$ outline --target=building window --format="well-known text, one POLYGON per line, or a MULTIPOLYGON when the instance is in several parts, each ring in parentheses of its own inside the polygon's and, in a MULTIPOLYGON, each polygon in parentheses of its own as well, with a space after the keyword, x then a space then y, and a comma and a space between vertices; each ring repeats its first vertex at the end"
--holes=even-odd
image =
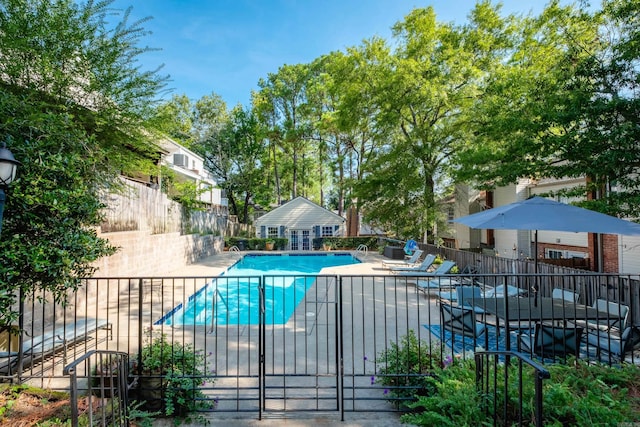
POLYGON ((546 249, 546 257, 552 259, 559 259, 563 258, 563 252, 558 250, 546 249))
POLYGON ((267 237, 270 238, 277 238, 279 237, 278 232, 278 227, 268 227, 267 232, 267 237))
POLYGON ((448 221, 450 221, 454 220, 455 216, 455 211, 454 206, 455 205, 451 204, 447 206, 447 215, 448 221))
POLYGON ((334 227, 332 226, 322 226, 321 235, 321 237, 332 237, 333 235, 333 231, 334 227))

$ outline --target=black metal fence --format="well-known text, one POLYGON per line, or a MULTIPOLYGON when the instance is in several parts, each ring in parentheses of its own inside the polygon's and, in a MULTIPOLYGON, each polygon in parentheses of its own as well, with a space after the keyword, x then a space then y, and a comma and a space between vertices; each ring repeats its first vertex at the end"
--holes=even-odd
MULTIPOLYGON (((159 336, 181 347, 194 348, 203 366, 196 381, 204 407, 217 411, 250 412, 262 417, 264 413, 290 411, 350 412, 396 411, 403 407, 392 387, 411 388, 413 384, 393 361, 393 348, 413 336, 421 354, 438 361, 454 352, 464 358, 472 357, 479 348, 491 351, 522 351, 543 364, 574 355, 607 363, 636 362, 638 282, 627 276, 580 273, 563 275, 491 274, 483 271, 479 274, 460 274, 435 277, 419 273, 359 276, 315 275, 311 276, 89 278, 66 306, 48 302, 47 295, 36 295, 25 304, 19 343, 0 355, 0 373, 5 379, 68 390, 69 378, 63 374, 62 367, 96 349, 122 352, 141 365, 141 349, 159 336), (551 345, 544 340, 544 326, 551 326, 551 345), (580 337, 561 335, 570 329, 582 331, 580 337), (572 346, 572 352, 562 350, 572 346)), ((79 383, 78 392, 87 392, 79 383)))
POLYGON ((493 425, 534 425, 539 427, 543 426, 543 380, 550 378, 550 373, 541 365, 535 362, 522 353, 507 351, 480 351, 475 353, 476 373, 476 383, 482 399, 482 408, 485 414, 493 419, 493 425), (534 383, 534 397, 533 422, 530 422, 529 413, 525 411, 524 404, 526 399, 524 382, 531 377, 534 383), (529 370, 531 375, 525 376, 524 370, 529 370), (510 360, 510 364, 503 363, 506 357, 510 360))
POLYGON ((94 426, 129 426, 129 398, 128 393, 130 384, 129 359, 127 353, 105 350, 92 350, 63 368, 63 374, 69 376, 70 382, 71 425, 75 427, 79 425, 80 408, 78 403, 82 402, 85 407, 83 414, 86 419, 83 425, 94 426), (87 397, 82 401, 78 399, 81 390, 87 392, 81 393, 87 397))

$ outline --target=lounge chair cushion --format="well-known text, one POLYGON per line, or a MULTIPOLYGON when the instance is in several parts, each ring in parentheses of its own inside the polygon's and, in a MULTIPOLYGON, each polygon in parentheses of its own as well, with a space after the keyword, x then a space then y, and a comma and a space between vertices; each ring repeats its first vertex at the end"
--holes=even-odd
POLYGON ((427 272, 435 260, 436 256, 432 254, 428 254, 424 259, 420 265, 412 267, 407 266, 401 267, 403 266, 397 267, 391 267, 392 272, 427 272))

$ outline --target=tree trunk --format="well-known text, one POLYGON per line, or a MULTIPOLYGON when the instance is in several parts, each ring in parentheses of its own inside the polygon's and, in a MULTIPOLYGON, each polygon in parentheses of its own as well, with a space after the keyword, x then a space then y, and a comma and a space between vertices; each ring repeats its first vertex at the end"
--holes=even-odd
POLYGON ((293 179, 292 186, 292 193, 293 191, 292 197, 294 200, 297 196, 297 166, 298 156, 297 149, 294 148, 293 157, 293 162, 292 181, 293 179))
POLYGON ((278 170, 278 165, 276 153, 276 145, 271 142, 272 151, 274 164, 274 177, 276 189, 277 204, 280 206, 282 201, 281 195, 280 180, 278 170))

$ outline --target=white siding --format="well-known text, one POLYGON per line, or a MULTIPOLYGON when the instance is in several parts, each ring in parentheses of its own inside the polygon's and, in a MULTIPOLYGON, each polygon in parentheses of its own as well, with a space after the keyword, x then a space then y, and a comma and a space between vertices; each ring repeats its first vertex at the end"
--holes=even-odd
POLYGON ((494 230, 495 244, 495 249, 500 257, 509 258, 518 258, 519 249, 516 244, 517 238, 517 230, 494 230), (515 244, 516 248, 516 251, 513 250, 515 244))
MULTIPOLYGON (((454 218, 457 218, 469 215, 469 187, 466 185, 457 184, 456 186, 453 210, 454 218)), ((447 236, 447 237, 452 236, 456 239, 458 248, 471 248, 471 235, 470 228, 461 224, 454 223, 450 225, 451 229, 447 236)))
POLYGON ((516 201, 516 185, 510 185, 505 187, 501 187, 494 190, 493 195, 493 204, 492 208, 505 205, 512 203, 516 201))
MULTIPOLYGON (((495 250, 501 257, 510 258, 518 257, 519 248, 517 248, 518 234, 517 230, 494 230, 495 246, 495 250), (513 251, 514 246, 516 246, 516 252, 513 251)), ((516 202, 517 198, 516 185, 508 185, 510 186, 497 188, 494 192, 493 197, 493 207, 497 207, 516 202)))
POLYGON ((549 243, 575 246, 584 247, 588 247, 588 234, 586 233, 561 232, 557 231, 546 231, 540 230, 538 233, 538 239, 539 243, 549 243))
POLYGON ((285 226, 287 230, 297 229, 302 230, 312 230, 316 226, 339 226, 339 230, 336 234, 342 236, 344 233, 344 219, 336 214, 302 197, 299 197, 262 216, 256 220, 256 232, 258 237, 260 237, 261 226, 276 227, 285 226))
POLYGON ((640 274, 640 236, 619 236, 619 272, 622 274, 640 274))

